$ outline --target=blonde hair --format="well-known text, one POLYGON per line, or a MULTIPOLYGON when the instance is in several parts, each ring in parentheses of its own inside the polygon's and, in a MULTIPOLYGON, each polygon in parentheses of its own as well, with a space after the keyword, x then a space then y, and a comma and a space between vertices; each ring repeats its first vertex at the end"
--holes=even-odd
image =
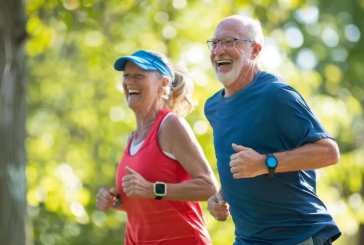
POLYGON ((172 83, 169 83, 168 86, 164 87, 164 92, 163 97, 165 101, 165 106, 167 107, 180 116, 184 116, 193 110, 194 106, 192 102, 192 93, 194 89, 194 85, 193 81, 188 72, 186 65, 181 63, 174 65, 171 62, 164 54, 158 52, 152 51, 148 51, 159 57, 167 66, 171 71, 173 75, 172 79, 173 79, 172 83))

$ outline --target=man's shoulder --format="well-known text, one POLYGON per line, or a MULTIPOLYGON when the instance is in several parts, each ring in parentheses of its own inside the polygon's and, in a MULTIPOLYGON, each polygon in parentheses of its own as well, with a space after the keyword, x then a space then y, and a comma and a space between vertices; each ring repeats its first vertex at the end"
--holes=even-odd
POLYGON ((274 87, 279 89, 280 88, 284 87, 289 86, 285 81, 284 79, 279 76, 269 72, 265 71, 261 71, 259 77, 260 83, 264 83, 271 87, 271 88, 274 87))
POLYGON ((265 90, 268 92, 275 94, 275 97, 279 97, 283 95, 289 96, 293 94, 296 94, 301 97, 300 93, 297 90, 287 83, 286 83, 284 79, 277 75, 264 71, 262 71, 262 73, 259 78, 261 80, 260 84, 265 84, 266 86, 265 90))
POLYGON ((218 91, 206 100, 205 107, 209 105, 208 104, 215 102, 213 101, 218 101, 222 93, 223 89, 222 89, 218 91))
POLYGON ((275 97, 280 90, 291 87, 282 78, 272 73, 271 73, 264 71, 260 71, 258 75, 257 79, 253 86, 255 91, 259 93, 263 93, 265 95, 263 96, 275 97))

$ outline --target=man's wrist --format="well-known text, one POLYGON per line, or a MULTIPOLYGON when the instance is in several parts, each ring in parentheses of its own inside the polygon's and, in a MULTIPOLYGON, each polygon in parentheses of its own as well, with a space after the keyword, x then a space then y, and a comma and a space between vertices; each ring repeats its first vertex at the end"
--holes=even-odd
POLYGON ((260 158, 259 162, 260 162, 259 166, 261 166, 262 174, 268 174, 269 172, 268 167, 267 169, 266 164, 265 159, 266 161, 266 155, 264 154, 265 155, 260 154, 260 158))

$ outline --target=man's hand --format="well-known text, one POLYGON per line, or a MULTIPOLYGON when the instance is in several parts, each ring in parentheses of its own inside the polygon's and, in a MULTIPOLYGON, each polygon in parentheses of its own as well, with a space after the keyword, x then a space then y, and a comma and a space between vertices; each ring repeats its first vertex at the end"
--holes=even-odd
POLYGON ((151 183, 147 181, 138 173, 132 169, 126 166, 125 168, 128 174, 122 178, 122 184, 123 190, 128 197, 147 198, 154 198, 155 196, 153 192, 153 183, 151 183))
POLYGON ((108 210, 118 201, 117 196, 117 191, 115 188, 111 188, 110 190, 106 188, 101 188, 96 196, 96 207, 103 211, 107 211, 108 210))
POLYGON ((265 156, 258 153, 254 150, 250 148, 238 145, 232 143, 232 147, 237 153, 233 154, 230 158, 231 160, 229 164, 231 168, 231 172, 233 173, 233 178, 237 179, 238 178, 249 178, 268 173, 268 171, 265 165, 265 156))
POLYGON ((227 206, 226 201, 221 191, 216 194, 210 197, 207 202, 208 202, 208 206, 207 208, 210 212, 210 213, 215 219, 219 221, 226 221, 229 215, 229 211, 227 206))

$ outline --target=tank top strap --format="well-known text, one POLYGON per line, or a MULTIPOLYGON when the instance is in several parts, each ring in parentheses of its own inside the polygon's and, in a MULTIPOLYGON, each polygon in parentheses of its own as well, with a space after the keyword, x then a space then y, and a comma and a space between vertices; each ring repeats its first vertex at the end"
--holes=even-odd
POLYGON ((165 108, 161 110, 158 114, 156 119, 151 128, 149 133, 148 134, 147 138, 145 140, 144 144, 148 144, 151 141, 158 138, 158 132, 161 124, 165 116, 170 112, 172 112, 171 110, 165 107, 165 108))

